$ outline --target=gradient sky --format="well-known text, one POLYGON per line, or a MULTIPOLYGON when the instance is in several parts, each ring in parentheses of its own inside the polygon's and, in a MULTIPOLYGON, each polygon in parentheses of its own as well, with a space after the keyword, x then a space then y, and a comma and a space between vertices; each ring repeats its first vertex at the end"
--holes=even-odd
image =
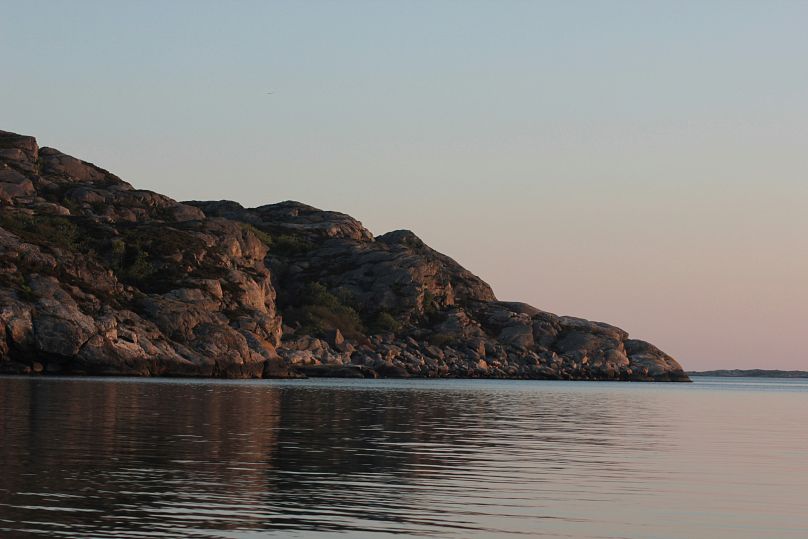
POLYGON ((599 2, 415 2, 45 2, 0 0, 0 129, 36 135, 40 143, 97 163, 136 185, 182 199, 233 199, 250 206, 290 199, 354 215, 376 234, 406 227, 489 282, 500 299, 526 301, 545 310, 610 322, 660 346, 688 368, 808 368, 808 2, 739 1, 599 2))

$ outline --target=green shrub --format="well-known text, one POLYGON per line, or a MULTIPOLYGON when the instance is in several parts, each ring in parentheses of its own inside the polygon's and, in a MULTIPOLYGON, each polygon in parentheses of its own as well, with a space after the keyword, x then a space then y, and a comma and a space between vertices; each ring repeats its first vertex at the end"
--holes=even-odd
POLYGON ((455 341, 455 337, 453 335, 445 333, 435 333, 428 338, 430 344, 440 347, 451 345, 455 341))
POLYGON ((326 332, 338 329, 347 338, 357 338, 364 334, 361 320, 356 312, 344 306, 334 309, 319 305, 305 305, 300 307, 292 308, 285 313, 289 321, 301 323, 302 332, 323 337, 326 332))
POLYGON ((27 301, 33 301, 38 298, 34 293, 31 287, 26 283, 22 283, 19 287, 20 297, 27 301))
POLYGON ((273 240, 272 236, 268 233, 258 228, 251 224, 247 223, 239 223, 242 229, 251 231, 258 239, 268 247, 272 246, 273 240))
POLYGON ((349 338, 357 338, 363 335, 364 329, 361 318, 355 309, 342 303, 339 297, 329 291, 325 286, 318 282, 310 282, 303 286, 295 301, 295 305, 286 308, 283 313, 284 317, 289 323, 300 323, 302 332, 320 336, 331 330, 339 329, 343 335, 349 338))
POLYGON ((400 321, 396 319, 393 315, 386 311, 379 311, 373 318, 370 324, 370 330, 372 334, 387 333, 396 333, 401 330, 402 325, 400 321))
POLYGON ((116 239, 111 241, 110 246, 110 251, 112 259, 112 264, 113 268, 121 268, 123 264, 126 250, 126 245, 124 241, 120 239, 116 239))
POLYGON ((311 282, 305 284, 300 293, 300 302, 309 305, 316 305, 331 308, 335 308, 340 305, 340 301, 334 294, 330 293, 326 287, 321 282, 311 282))
POLYGON ((428 290, 424 290, 422 303, 424 315, 428 317, 436 313, 438 309, 435 301, 435 297, 433 293, 428 290))
POLYGON ((333 291, 333 294, 341 304, 350 307, 359 313, 361 311, 361 307, 358 300, 351 291, 344 287, 340 287, 333 291))
POLYGON ((304 253, 309 251, 315 246, 312 242, 304 237, 298 235, 286 234, 279 234, 274 237, 272 247, 270 253, 282 256, 291 256, 304 253))
POLYGON ((52 215, 30 215, 18 213, 3 212, 0 222, 0 226, 12 232, 26 242, 51 245, 69 250, 76 250, 78 246, 79 231, 77 225, 67 217, 52 215))
POLYGON ((110 260, 110 264, 113 270, 119 279, 130 284, 141 285, 150 277, 156 273, 157 269, 151 261, 149 253, 142 241, 135 240, 125 241, 121 239, 114 239, 109 244, 110 260))
POLYGON ((127 247, 121 268, 120 273, 124 280, 141 284, 156 273, 157 269, 152 263, 149 258, 149 253, 143 249, 140 245, 136 244, 127 247))
POLYGON ((176 287, 177 281, 186 277, 191 273, 197 278, 215 279, 221 278, 223 271, 217 264, 215 257, 203 256, 217 247, 211 248, 194 232, 194 228, 183 229, 181 224, 170 226, 163 224, 131 224, 117 223, 117 230, 120 235, 111 239, 107 237, 99 250, 121 281, 134 286, 145 292, 163 293, 176 287))

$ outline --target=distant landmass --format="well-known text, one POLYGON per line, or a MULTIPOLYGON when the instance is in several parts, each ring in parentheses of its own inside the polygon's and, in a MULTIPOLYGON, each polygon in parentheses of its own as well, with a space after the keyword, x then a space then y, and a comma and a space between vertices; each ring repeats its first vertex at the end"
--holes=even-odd
MULTIPOLYGON (((249 378, 319 376, 366 377, 431 377, 659 381, 689 381, 679 363, 650 343, 628 337, 628 333, 612 325, 549 313, 524 303, 499 301, 488 284, 447 256, 433 250, 409 230, 399 230, 375 236, 353 217, 291 201, 246 208, 233 201, 177 201, 157 193, 138 189, 102 168, 37 144, 33 137, 0 131, 0 373, 26 373, 249 378)), ((222 177, 223 185, 238 178, 222 177)))
POLYGON ((776 370, 754 369, 743 370, 741 369, 732 369, 728 370, 692 371, 686 372, 690 376, 704 376, 727 377, 755 377, 778 378, 808 378, 808 371, 792 370, 793 371, 776 370))

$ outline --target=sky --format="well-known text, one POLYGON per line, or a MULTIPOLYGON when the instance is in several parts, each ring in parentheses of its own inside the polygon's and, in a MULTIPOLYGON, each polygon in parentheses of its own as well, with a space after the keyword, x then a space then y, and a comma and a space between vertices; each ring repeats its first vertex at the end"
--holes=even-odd
POLYGON ((0 129, 34 135, 41 143, 100 165, 136 185, 180 199, 232 199, 250 207, 289 199, 351 214, 376 234, 406 227, 489 282, 500 299, 524 301, 547 311, 609 322, 659 346, 690 370, 721 368, 808 369, 808 19, 808 1, 537 2, 517 1, 142 2, 0 0, 0 129))

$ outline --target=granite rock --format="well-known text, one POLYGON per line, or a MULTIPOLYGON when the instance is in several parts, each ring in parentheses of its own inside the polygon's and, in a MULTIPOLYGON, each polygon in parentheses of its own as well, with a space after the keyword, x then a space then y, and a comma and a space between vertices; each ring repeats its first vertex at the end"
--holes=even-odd
POLYGON ((549 313, 524 303, 498 301, 489 285, 449 257, 430 248, 411 231, 401 230, 375 236, 353 217, 291 201, 248 208, 232 201, 178 202, 161 194, 139 189, 102 168, 50 148, 39 148, 34 138, 0 131, 0 372, 158 376, 259 377, 337 376, 350 377, 465 377, 667 381, 688 380, 678 363, 659 349, 611 325, 549 313))

